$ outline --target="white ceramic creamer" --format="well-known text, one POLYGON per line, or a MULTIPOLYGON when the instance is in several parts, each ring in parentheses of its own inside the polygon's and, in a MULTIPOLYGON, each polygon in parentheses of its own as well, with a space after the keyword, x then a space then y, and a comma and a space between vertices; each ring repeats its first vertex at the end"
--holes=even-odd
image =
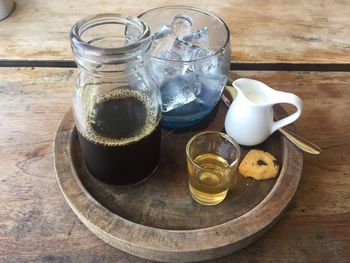
POLYGON ((236 89, 230 93, 237 93, 227 113, 225 120, 225 128, 228 135, 229 135, 241 145, 251 146, 259 144, 266 140, 273 132, 297 120, 301 114, 303 106, 301 99, 297 96, 291 93, 276 91, 260 81, 245 78, 241 78, 234 81, 229 89, 236 89), (274 115, 272 105, 280 103, 285 103, 292 104, 296 107, 296 111, 287 117, 275 122, 273 119, 274 115))

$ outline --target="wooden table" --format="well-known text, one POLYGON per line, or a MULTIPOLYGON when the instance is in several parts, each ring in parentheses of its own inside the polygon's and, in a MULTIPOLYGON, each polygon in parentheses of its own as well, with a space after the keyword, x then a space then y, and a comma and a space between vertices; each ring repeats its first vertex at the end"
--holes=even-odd
POLYGON ((1 22, 0 31, 0 59, 11 64, 24 65, 35 64, 40 65, 54 64, 72 61, 69 39, 69 30, 76 21, 88 15, 105 12, 114 12, 131 15, 137 15, 146 10, 164 5, 175 4, 187 4, 207 10, 221 17, 229 26, 231 34, 232 60, 237 63, 276 63, 339 64, 348 63, 350 59, 350 38, 349 34, 350 22, 350 3, 346 1, 325 1, 313 0, 305 1, 271 0, 267 1, 255 0, 246 1, 242 0, 193 0, 187 3, 179 0, 156 1, 158 0, 145 1, 129 0, 120 2, 111 0, 97 1, 83 0, 77 1, 63 0, 57 1, 35 0, 16 0, 17 6, 13 14, 7 19, 1 22))
MULTIPOLYGON (((320 156, 305 155, 302 178, 295 197, 286 213, 269 232, 253 244, 238 252, 213 262, 348 262, 350 255, 350 75, 350 40, 349 27, 350 3, 346 1, 264 1, 202 1, 192 0, 191 4, 208 10, 221 16, 228 24, 231 30, 233 57, 232 69, 249 69, 236 72, 243 76, 258 79, 276 88, 298 94, 304 100, 304 111, 296 126, 299 134, 319 145, 324 150, 320 156), (306 71, 311 65, 312 69, 321 71, 306 71)), ((82 225, 64 200, 56 181, 53 163, 52 145, 55 132, 70 104, 71 93, 76 73, 69 48, 68 29, 79 18, 96 12, 113 11, 134 15, 146 9, 165 4, 156 0, 141 4, 136 1, 69 1, 17 0, 17 8, 10 18, 0 22, 0 76, 0 262, 132 262, 141 263, 150 262, 121 252, 99 240, 82 225)), ((181 1, 166 1, 173 4, 181 1)))

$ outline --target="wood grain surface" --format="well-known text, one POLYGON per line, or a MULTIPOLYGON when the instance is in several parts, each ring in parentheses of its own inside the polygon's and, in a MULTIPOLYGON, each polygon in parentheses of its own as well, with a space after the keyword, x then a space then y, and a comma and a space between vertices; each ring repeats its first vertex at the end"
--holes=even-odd
POLYGON ((17 4, 16 9, 10 17, 0 22, 0 60, 72 60, 68 33, 72 25, 78 20, 88 15, 106 12, 113 12, 136 16, 142 12, 152 8, 167 5, 182 4, 194 6, 211 12, 221 17, 228 25, 231 31, 232 61, 248 63, 350 63, 350 35, 348 31, 350 27, 350 3, 346 1, 312 0, 308 1, 270 0, 261 2, 260 0, 223 0, 219 1, 213 0, 202 1, 198 0, 187 1, 173 0, 159 1, 161 0, 139 1, 134 0, 124 1, 105 0, 101 1, 91 1, 87 0, 75 1, 64 0, 58 1, 32 0, 16 0, 17 4))
MULTIPOLYGON (((2 68, 0 72, 0 171, 0 262, 130 262, 141 263, 150 262, 124 253, 106 244, 89 231, 77 218, 65 201, 60 191, 55 177, 52 146, 55 132, 60 122, 70 105, 70 96, 76 72, 70 69, 48 68, 2 68)), ((301 118, 295 123, 299 134, 317 144, 324 150, 320 156, 304 155, 304 161, 302 177, 294 199, 286 213, 270 231, 255 243, 238 252, 209 263, 248 262, 347 262, 350 255, 350 230, 349 226, 350 214, 350 117, 350 73, 304 72, 246 72, 239 72, 242 76, 258 79, 277 89, 294 92, 304 100, 304 111, 301 118)))

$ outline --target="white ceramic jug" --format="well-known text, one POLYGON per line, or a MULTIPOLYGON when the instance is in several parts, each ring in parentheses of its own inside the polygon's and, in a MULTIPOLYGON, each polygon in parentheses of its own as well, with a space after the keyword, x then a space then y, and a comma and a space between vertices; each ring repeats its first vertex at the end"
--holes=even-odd
POLYGON ((265 140, 275 131, 297 120, 301 114, 303 105, 301 99, 295 95, 291 93, 276 91, 260 81, 245 78, 241 78, 234 81, 232 85, 236 92, 236 96, 229 109, 225 119, 225 128, 228 135, 229 135, 241 145, 251 146, 259 144, 265 140), (296 112, 276 122, 273 119, 274 115, 272 105, 281 103, 286 103, 293 104, 296 108, 296 112))

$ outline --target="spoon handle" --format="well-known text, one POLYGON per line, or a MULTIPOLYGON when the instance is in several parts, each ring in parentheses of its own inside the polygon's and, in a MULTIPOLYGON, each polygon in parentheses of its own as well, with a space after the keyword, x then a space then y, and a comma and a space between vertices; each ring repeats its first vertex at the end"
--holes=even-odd
POLYGON ((317 146, 311 142, 310 142, 296 134, 283 128, 280 128, 278 131, 283 135, 296 146, 300 149, 308 153, 317 155, 321 153, 321 149, 317 146))

